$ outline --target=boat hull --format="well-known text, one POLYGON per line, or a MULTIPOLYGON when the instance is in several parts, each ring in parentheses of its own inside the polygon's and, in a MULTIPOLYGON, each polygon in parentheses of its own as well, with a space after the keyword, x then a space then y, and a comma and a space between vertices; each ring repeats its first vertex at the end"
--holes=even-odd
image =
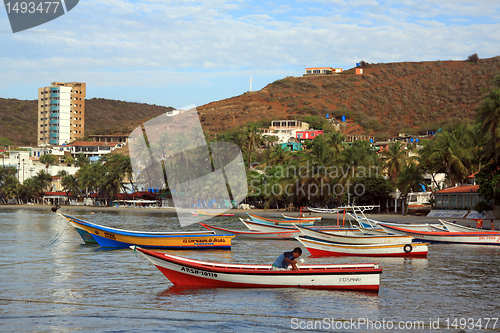
POLYGON ((392 230, 412 236, 416 239, 428 242, 441 243, 451 243, 483 245, 500 245, 500 234, 496 232, 426 232, 422 232, 390 226, 382 226, 388 230, 392 230))
MULTIPOLYGON (((198 210, 197 211, 196 213, 199 216, 218 217, 216 216, 223 217, 233 217, 234 215, 235 214, 227 213, 214 213, 206 212, 198 210)), ((195 213, 192 212, 192 214, 196 214, 195 213)))
POLYGON ((72 224, 75 228, 75 229, 79 234, 82 238, 86 244, 91 244, 93 245, 98 244, 96 240, 92 235, 92 234, 79 227, 77 224, 73 224, 72 222, 72 224))
POLYGON ((368 236, 364 235, 354 236, 346 236, 338 234, 328 233, 298 226, 297 227, 301 232, 304 236, 324 241, 337 243, 348 244, 407 244, 412 242, 413 238, 412 236, 397 236, 393 235, 377 236, 368 236))
POLYGON ((292 216, 284 214, 281 214, 285 220, 293 220, 291 221, 300 220, 312 220, 319 221, 323 218, 320 216, 304 216, 300 217, 298 216, 292 216))
POLYGON ((178 233, 172 232, 143 232, 133 231, 111 228, 80 220, 69 216, 63 215, 65 218, 69 219, 72 225, 78 230, 82 230, 91 235, 101 247, 114 248, 126 248, 132 245, 137 245, 146 248, 177 249, 231 249, 231 241, 234 235, 216 235, 212 232, 182 232, 178 233))
POLYGON ((294 224, 298 224, 304 226, 313 226, 315 221, 316 220, 309 220, 305 219, 293 221, 281 220, 277 220, 269 219, 257 216, 252 214, 248 214, 251 220, 256 222, 268 224, 272 225, 289 226, 293 226, 294 224))
POLYGON ((287 230, 270 232, 248 231, 240 231, 221 228, 208 225, 202 223, 199 224, 211 231, 215 232, 215 234, 234 234, 236 238, 243 239, 293 239, 301 234, 299 230, 287 230))
POLYGON ((428 253, 428 243, 396 244, 375 244, 363 245, 341 244, 327 242, 306 238, 301 236, 296 239, 303 244, 313 256, 353 256, 376 257, 426 257, 428 253))
MULTIPOLYGON (((254 221, 244 220, 240 218, 241 222, 250 230, 258 231, 263 232, 268 232, 288 230, 299 230, 294 226, 289 227, 285 226, 280 226, 263 223, 254 221)), ((311 229, 320 230, 327 233, 331 233, 354 236, 363 234, 359 229, 353 228, 348 228, 329 226, 323 226, 319 227, 311 227, 311 229)))
POLYGON ((303 265, 299 271, 271 271, 271 265, 238 265, 209 263, 136 248, 151 262, 176 286, 218 288, 302 288, 375 291, 379 291, 381 268, 376 264, 319 265, 303 265))
POLYGON ((487 232, 491 232, 496 233, 500 236, 500 232, 492 230, 491 231, 484 229, 479 229, 463 226, 453 223, 449 222, 439 219, 439 220, 445 228, 446 227, 449 232, 480 232, 482 233, 487 232))

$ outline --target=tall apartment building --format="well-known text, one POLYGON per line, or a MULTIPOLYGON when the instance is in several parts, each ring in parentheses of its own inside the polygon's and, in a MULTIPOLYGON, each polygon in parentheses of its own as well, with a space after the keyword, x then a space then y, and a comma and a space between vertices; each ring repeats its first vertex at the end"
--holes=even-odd
POLYGON ((37 138, 38 146, 55 145, 60 145, 74 141, 84 136, 85 103, 86 87, 86 83, 71 82, 67 83, 59 82, 52 82, 51 87, 38 88, 38 117, 37 138))

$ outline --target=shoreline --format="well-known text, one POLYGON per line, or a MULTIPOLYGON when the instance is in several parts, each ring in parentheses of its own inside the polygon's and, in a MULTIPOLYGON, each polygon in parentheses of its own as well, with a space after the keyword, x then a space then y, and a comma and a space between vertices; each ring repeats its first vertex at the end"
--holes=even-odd
MULTIPOLYGON (((167 213, 176 214, 176 209, 172 208, 151 208, 139 207, 135 208, 129 207, 115 207, 93 206, 68 206, 58 208, 62 212, 72 210, 97 211, 106 212, 128 212, 132 213, 136 212, 167 213)), ((431 217, 411 215, 403 215, 399 213, 378 213, 372 214, 366 213, 366 217, 376 220, 388 222, 411 223, 435 223, 439 224, 439 219, 435 217, 431 217)), ((282 218, 280 214, 285 214, 298 217, 299 211, 289 211, 273 209, 231 209, 226 212, 231 213, 237 217, 246 216, 247 213, 272 218, 282 218)), ((49 205, 36 204, 32 205, 25 204, 21 205, 12 205, 2 204, 0 209, 18 209, 41 210, 51 210, 53 206, 49 205)), ((475 227, 476 221, 464 218, 444 218, 442 219, 451 222, 456 221, 456 223, 461 225, 475 227)), ((327 220, 332 220, 337 221, 337 213, 325 213, 327 214, 312 213, 311 215, 319 216, 320 214, 323 218, 322 221, 327 220)), ((490 221, 485 219, 483 223, 484 230, 489 230, 490 221)), ((186 208, 182 211, 190 212, 196 210, 196 208, 186 208)), ((340 223, 342 223, 343 215, 339 214, 340 223)), ((497 226, 500 220, 493 220, 497 226)), ((309 213, 305 213, 306 218, 309 213)))

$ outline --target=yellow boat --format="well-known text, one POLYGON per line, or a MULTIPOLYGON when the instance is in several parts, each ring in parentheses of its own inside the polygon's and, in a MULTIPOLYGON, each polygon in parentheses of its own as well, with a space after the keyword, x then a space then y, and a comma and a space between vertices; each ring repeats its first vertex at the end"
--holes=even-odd
POLYGON ((236 235, 231 234, 223 235, 218 235, 206 231, 194 232, 150 232, 134 231, 112 228, 99 225, 78 219, 68 215, 60 214, 64 217, 75 227, 85 241, 87 241, 82 234, 92 237, 101 247, 116 248, 127 248, 132 245, 136 245, 147 248, 178 249, 231 249, 231 239, 236 235))

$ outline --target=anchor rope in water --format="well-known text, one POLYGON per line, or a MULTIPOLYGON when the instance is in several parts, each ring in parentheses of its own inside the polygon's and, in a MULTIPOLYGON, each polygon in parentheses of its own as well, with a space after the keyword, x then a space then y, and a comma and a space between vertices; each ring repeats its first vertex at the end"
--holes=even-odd
MULTIPOLYGON (((42 247, 44 247, 52 245, 60 238, 66 229, 70 222, 70 220, 68 219, 66 224, 63 229, 59 234, 59 232, 61 224, 60 222, 59 226, 58 231, 57 230, 56 236, 50 243, 46 245, 42 245, 42 247)), ((55 213, 64 219, 65 221, 66 219, 62 214, 58 213, 55 213)))

